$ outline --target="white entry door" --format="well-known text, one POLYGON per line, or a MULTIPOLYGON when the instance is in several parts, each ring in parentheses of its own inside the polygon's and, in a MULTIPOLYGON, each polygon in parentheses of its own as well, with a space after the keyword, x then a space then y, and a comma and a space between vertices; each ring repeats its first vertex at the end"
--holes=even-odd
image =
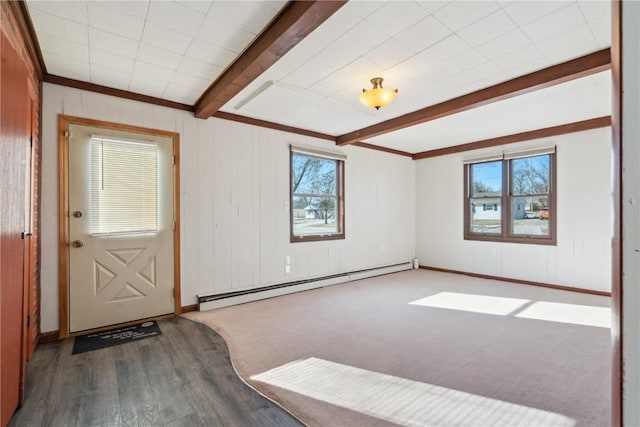
POLYGON ((68 149, 69 293, 69 329, 70 333, 167 314, 174 312, 174 219, 173 140, 169 137, 141 134, 70 124, 68 149))

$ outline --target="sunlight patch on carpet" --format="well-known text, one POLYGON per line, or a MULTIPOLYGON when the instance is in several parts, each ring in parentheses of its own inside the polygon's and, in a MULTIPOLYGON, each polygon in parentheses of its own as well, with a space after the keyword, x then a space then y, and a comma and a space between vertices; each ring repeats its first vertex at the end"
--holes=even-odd
POLYGON ((260 374, 251 376, 251 379, 288 390, 338 406, 401 425, 412 426, 442 425, 453 426, 481 425, 486 426, 545 426, 572 427, 576 425, 576 420, 559 414, 451 389, 371 371, 316 358, 309 358, 288 363, 260 374))
POLYGON ((440 292, 440 293, 411 302, 410 304, 439 308, 459 310, 480 313, 484 314, 505 315, 512 313, 530 301, 526 299, 512 298, 451 292, 440 292))
POLYGON ((611 328, 611 312, 609 307, 603 307, 582 305, 552 302, 538 301, 526 308, 516 315, 516 317, 574 324, 607 328, 611 328))
POLYGON ((457 310, 494 315, 510 316, 520 318, 539 320, 605 328, 611 328, 611 312, 609 307, 594 306, 543 301, 535 301, 524 299, 451 292, 440 292, 440 293, 411 302, 408 304, 437 308, 457 310))

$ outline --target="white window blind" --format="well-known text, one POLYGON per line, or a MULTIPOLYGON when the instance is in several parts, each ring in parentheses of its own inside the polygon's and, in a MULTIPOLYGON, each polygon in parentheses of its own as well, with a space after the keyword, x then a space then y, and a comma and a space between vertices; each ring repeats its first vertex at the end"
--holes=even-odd
POLYGON ((501 160, 503 159, 503 155, 504 154, 500 153, 498 154, 488 155, 477 157, 463 159, 463 163, 466 164, 481 163, 494 161, 501 160))
POLYGON ((556 146, 552 146, 548 147, 544 147, 522 151, 512 152, 505 153, 504 158, 507 159, 515 159, 519 158, 539 156, 549 154, 554 154, 556 150, 556 146))
POLYGON ((347 156, 343 153, 331 151, 327 151, 313 148, 309 147, 298 146, 291 144, 290 148, 292 152, 304 155, 329 159, 336 160, 346 160, 347 156))
POLYGON ((92 136, 91 144, 91 234, 96 235, 153 232, 158 231, 158 147, 150 143, 135 142, 92 136))
POLYGON ((526 157, 541 156, 539 155, 551 154, 555 153, 557 147, 553 146, 545 147, 512 152, 500 153, 491 155, 487 155, 479 157, 469 158, 464 159, 462 163, 466 164, 481 163, 493 161, 506 159, 506 160, 526 157))

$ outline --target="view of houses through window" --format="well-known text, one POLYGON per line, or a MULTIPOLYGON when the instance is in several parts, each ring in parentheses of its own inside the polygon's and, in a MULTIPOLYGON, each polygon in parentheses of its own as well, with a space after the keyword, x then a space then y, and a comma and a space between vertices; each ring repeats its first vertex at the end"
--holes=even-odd
POLYGON ((343 161, 337 159, 318 157, 304 153, 292 151, 291 156, 291 207, 292 241, 296 241, 343 238, 344 234, 342 224, 342 181, 343 161))
POLYGON ((553 191, 552 168, 555 153, 542 154, 523 157, 513 156, 502 159, 466 164, 465 171, 468 186, 465 202, 466 207, 465 218, 465 238, 469 239, 480 238, 486 240, 519 240, 526 238, 550 241, 552 237, 553 211, 551 195, 553 191))

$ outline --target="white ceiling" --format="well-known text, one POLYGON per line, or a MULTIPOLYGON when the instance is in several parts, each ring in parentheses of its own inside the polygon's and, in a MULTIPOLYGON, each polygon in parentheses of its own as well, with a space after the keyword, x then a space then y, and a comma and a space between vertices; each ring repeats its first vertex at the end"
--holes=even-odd
POLYGON ((207 87, 228 67, 274 17, 287 1, 176 1, 27 1, 28 7, 44 57, 47 71, 52 74, 192 105, 207 87))
POLYGON ((610 115, 611 111, 611 80, 609 70, 590 76, 487 105, 432 121, 368 139, 364 142, 413 153, 420 152, 533 130, 610 115))
MULTIPOLYGON (((223 107, 223 111, 337 136, 608 47, 610 43, 610 1, 355 1, 351 0, 337 12, 223 107), (382 75, 385 86, 400 89, 394 103, 379 111, 365 109, 356 98, 363 88, 370 88, 369 78, 382 75)), ((48 73, 193 105, 205 89, 236 59, 287 2, 283 1, 71 1, 27 1, 48 73)), ((610 76, 607 72, 366 140, 371 143, 412 153, 610 114, 610 76)))

